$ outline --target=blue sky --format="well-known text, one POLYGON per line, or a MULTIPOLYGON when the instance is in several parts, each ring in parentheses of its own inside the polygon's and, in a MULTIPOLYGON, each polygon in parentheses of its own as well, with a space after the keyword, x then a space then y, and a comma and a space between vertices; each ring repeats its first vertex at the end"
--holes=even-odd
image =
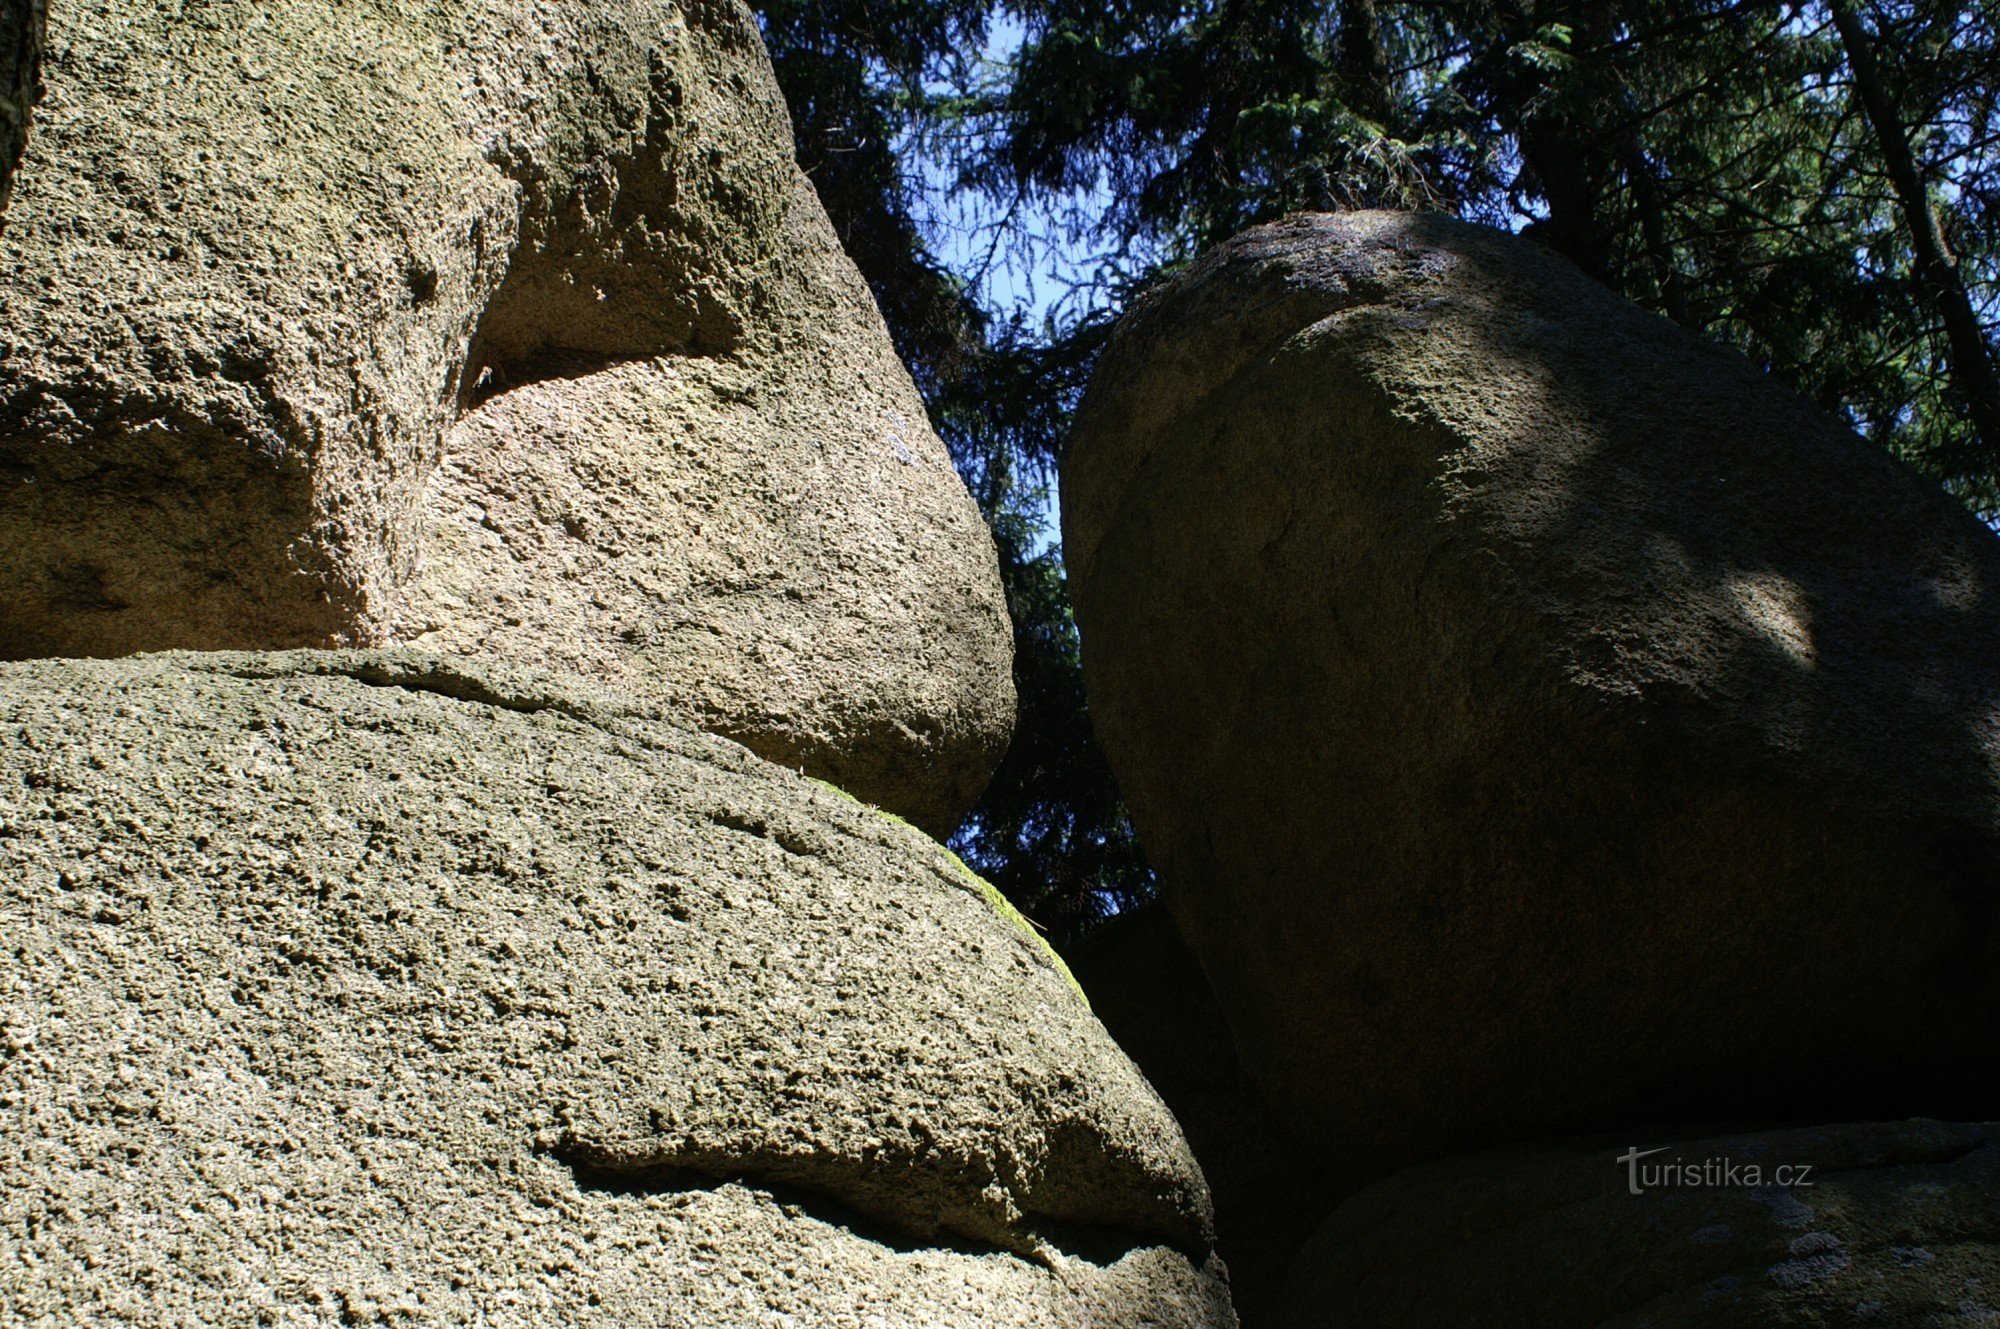
MULTIPOLYGON (((1100 184, 1063 198, 1033 202, 997 200, 978 190, 958 190, 955 171, 942 144, 930 149, 906 140, 898 149, 922 191, 916 211, 939 261, 970 283, 979 302, 1003 322, 1018 316, 1030 327, 1071 322, 1105 296, 1089 279, 1097 264, 1090 247, 1075 237, 1075 218, 1101 216, 1110 199, 1100 184)), ((1017 19, 1002 12, 992 26, 980 62, 995 76, 1019 48, 1025 32, 1017 19)), ((1037 553, 1060 537, 1053 484, 1041 516, 1044 529, 1034 546, 1037 553)))

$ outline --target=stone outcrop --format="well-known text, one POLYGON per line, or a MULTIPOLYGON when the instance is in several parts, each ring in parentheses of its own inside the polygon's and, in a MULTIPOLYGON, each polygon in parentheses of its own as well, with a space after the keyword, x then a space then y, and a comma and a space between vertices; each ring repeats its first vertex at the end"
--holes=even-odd
POLYGON ((1180 1124, 1213 1195, 1218 1249, 1228 1266, 1232 1301, 1246 1326, 1275 1324, 1293 1258, 1353 1181, 1327 1173, 1276 1118, 1239 1063, 1228 1026, 1201 971, 1164 910, 1155 903, 1109 921, 1071 951, 1068 962, 1102 1024, 1142 1072, 1180 1124))
POLYGON ((1287 1126, 1329 1166, 1370 1168, 1617 1121, 1976 1114, 1963 1096, 2000 1057, 1995 848, 2000 844, 2000 543, 1959 505, 1741 360, 1613 296, 1531 242, 1439 218, 1361 213, 1291 219, 1232 240, 1129 314, 1101 358, 1063 467, 1065 537, 1095 723, 1184 936, 1212 982, 1248 1071, 1287 1126))
POLYGON ((1627 1138, 1527 1146, 1413 1168, 1348 1199, 1316 1235, 1293 1272, 1286 1325, 1299 1329, 1342 1326, 1409 1329, 1473 1323, 1487 1329, 1765 1329, 1770 1326, 1968 1326, 2000 1322, 2000 1152, 1993 1127, 1918 1121, 1737 1134, 1665 1144, 1627 1138), (1661 1150, 1642 1159, 1622 1160, 1633 1148, 1661 1150))
POLYGON ((582 376, 552 378, 494 396, 455 424, 425 502, 427 562, 405 594, 398 636, 431 649, 551 664, 690 706, 703 724, 786 766, 805 769, 946 836, 985 785, 1013 727, 1011 639, 991 545, 856 272, 841 250, 809 185, 796 178, 755 344, 729 357, 634 361, 582 376))
POLYGON ((166 655, 0 668, 0 1041, 0 1318, 12 1323, 148 1320, 248 1325, 273 1315, 341 1323, 1107 1325, 1219 1326, 1234 1323, 1211 1241, 1205 1188, 1170 1115, 1104 1033, 1048 949, 949 854, 899 822, 647 709, 575 686, 415 653, 166 655))
POLYGON ((142 0, 75 0, 47 15, 35 0, 0 7, 0 653, 0 1098, 0 1322, 21 1323, 1022 1326, 1229 1329, 1236 1323, 1205 1183, 1177 1125, 1032 926, 925 831, 952 830, 997 763, 1013 725, 1012 639, 991 540, 804 175, 755 21, 738 0, 376 0, 161 6, 142 0))
POLYGON ((1011 641, 991 543, 855 271, 792 160, 789 124, 752 19, 734 0, 602 6, 567 0, 210 6, 183 14, 139 0, 78 0, 55 10, 41 103, 0 243, 0 657, 103 656, 157 650, 402 644, 580 671, 676 707, 693 721, 944 832, 975 799, 1012 726, 1011 641))

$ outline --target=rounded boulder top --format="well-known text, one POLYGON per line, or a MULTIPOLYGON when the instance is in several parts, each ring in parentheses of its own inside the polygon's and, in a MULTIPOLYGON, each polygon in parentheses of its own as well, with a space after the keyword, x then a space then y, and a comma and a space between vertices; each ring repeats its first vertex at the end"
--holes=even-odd
POLYGON ((531 1324, 882 1322, 947 1325, 1233 1324, 1201 1176, 1170 1115, 1091 1015, 1057 960, 944 851, 904 824, 659 714, 570 683, 405 652, 173 655, 0 666, 0 926, 16 949, 0 980, 0 1226, 20 1259, 0 1273, 0 1320, 84 1323, 124 1316, 249 1325, 281 1312, 327 1323, 407 1315, 531 1324))
POLYGON ((1240 235, 1144 300, 1118 327, 1091 382, 1063 467, 1064 522, 1094 721, 1176 918, 1214 986, 1250 1073, 1295 1134, 1338 1170, 1378 1174, 1402 1161, 1618 1119, 1742 1119, 1759 1114, 1959 1114, 2000 1054, 2000 540, 1952 498, 1740 358, 1617 297, 1532 241, 1438 216, 1366 212, 1293 218, 1240 235))
MULTIPOLYGON (((119 655, 138 651, 403 645, 576 672, 676 706, 690 720, 946 834, 974 802, 1013 728, 1012 638, 992 543, 863 284, 793 158, 789 121, 752 15, 734 0, 223 3, 182 10, 144 0, 80 0, 54 7, 31 118, 20 90, 0 86, 0 155, 12 168, 0 252, 0 659, 119 655)), ((14 77, 13 15, 0 32, 0 78, 14 77)))

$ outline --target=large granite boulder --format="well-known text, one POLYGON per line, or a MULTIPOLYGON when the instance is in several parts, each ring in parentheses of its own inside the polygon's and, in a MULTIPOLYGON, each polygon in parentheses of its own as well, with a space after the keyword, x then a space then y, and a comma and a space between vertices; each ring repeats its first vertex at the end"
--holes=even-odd
POLYGON ((704 727, 897 811, 942 838, 955 827, 1002 757, 1013 724, 1012 641, 991 544, 859 277, 838 244, 809 183, 797 177, 764 296, 771 305, 735 355, 629 361, 583 376, 550 378, 491 397, 454 424, 424 500, 425 562, 403 594, 396 637, 430 649, 554 665, 689 707, 704 727))
POLYGON ((901 823, 720 741, 586 691, 417 655, 297 652, 6 665, 0 675, 0 1162, 0 1319, 10 1323, 292 1323, 1132 1325, 1232 1325, 1201 1178, 1171 1117, 1103 1031, 1048 949, 952 856, 901 823))
POLYGON ((0 658, 397 643, 590 671, 942 832, 973 802, 1012 725, 1011 640, 991 543, 862 285, 792 159, 789 123, 752 17, 736 0, 519 0, 161 5, 151 0, 77 0, 52 14, 42 100, 0 235, 0 658))
POLYGON ((1635 1137, 1519 1147, 1411 1168, 1347 1200, 1318 1232, 1295 1265, 1284 1324, 1296 1329, 1419 1329, 1475 1324, 1484 1329, 1767 1329, 1771 1326, 1936 1328, 2000 1324, 2000 1128, 1919 1120, 1744 1133, 1667 1144, 1635 1137))
POLYGON ((1097 369, 1063 468, 1065 536, 1094 720, 1184 936, 1212 982, 1248 1071, 1294 1134, 1332 1165, 1385 1170, 1412 1159, 1620 1120, 1978 1114, 1961 1096, 1999 1060, 2000 541, 1955 502, 1739 358, 1620 300, 1529 241, 1435 217, 1360 213, 1296 218, 1249 232, 1210 255, 1127 316, 1097 369))

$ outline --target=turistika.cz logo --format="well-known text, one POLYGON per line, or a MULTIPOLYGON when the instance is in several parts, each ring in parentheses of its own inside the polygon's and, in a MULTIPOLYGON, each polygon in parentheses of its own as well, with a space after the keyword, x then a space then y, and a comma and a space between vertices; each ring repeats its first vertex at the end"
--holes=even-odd
POLYGON ((1758 1188, 1770 1185, 1789 1188, 1812 1186, 1813 1164, 1784 1164, 1766 1169, 1762 1164, 1721 1157, 1691 1161, 1677 1158, 1648 1163, 1641 1161, 1669 1151, 1667 1146, 1644 1150, 1633 1147, 1616 1160, 1625 1166, 1629 1193, 1637 1196, 1648 1189, 1689 1188, 1758 1188))

